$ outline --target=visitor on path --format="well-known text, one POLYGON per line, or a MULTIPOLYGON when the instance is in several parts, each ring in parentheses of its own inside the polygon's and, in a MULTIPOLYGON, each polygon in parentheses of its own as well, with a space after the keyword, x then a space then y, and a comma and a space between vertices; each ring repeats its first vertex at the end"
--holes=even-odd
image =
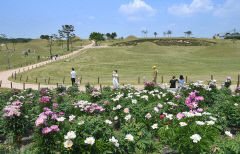
POLYGON ((118 70, 114 70, 112 75, 113 79, 113 87, 114 89, 119 88, 118 76, 117 71, 118 70))
POLYGON ((73 67, 71 73, 71 78, 72 86, 75 85, 75 81, 77 74, 74 69, 73 67))
POLYGON ((178 80, 178 78, 177 80, 175 76, 174 75, 170 81, 170 88, 176 88, 176 83, 178 80))
POLYGON ((77 82, 77 86, 80 87, 81 82, 80 84, 80 78, 78 78, 77 82))
POLYGON ((152 67, 154 71, 153 76, 153 84, 156 85, 157 83, 157 77, 158 71, 156 66, 154 66, 152 67))
POLYGON ((183 75, 180 75, 179 79, 178 80, 178 88, 180 89, 184 87, 184 79, 183 75))

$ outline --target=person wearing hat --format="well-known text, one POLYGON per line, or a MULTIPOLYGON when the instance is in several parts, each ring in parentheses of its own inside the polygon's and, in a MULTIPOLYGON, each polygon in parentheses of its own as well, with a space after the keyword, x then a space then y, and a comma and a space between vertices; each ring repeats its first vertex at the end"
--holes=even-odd
POLYGON ((157 75, 158 71, 156 66, 154 66, 152 67, 154 71, 153 78, 153 84, 156 85, 157 83, 157 75))

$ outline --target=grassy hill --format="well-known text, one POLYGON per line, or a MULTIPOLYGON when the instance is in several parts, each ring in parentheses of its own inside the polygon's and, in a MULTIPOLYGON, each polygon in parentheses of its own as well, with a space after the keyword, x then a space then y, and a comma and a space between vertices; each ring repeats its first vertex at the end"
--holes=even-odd
MULTIPOLYGON (((120 83, 138 84, 138 77, 141 77, 141 83, 144 75, 148 81, 152 81, 152 65, 157 65, 159 73, 158 82, 161 82, 161 76, 164 76, 164 82, 168 82, 173 75, 178 76, 181 74, 188 77, 190 81, 203 80, 203 81, 210 80, 211 75, 220 82, 224 81, 226 76, 231 76, 236 83, 237 76, 240 72, 239 68, 240 64, 240 40, 233 44, 231 40, 221 40, 203 39, 202 41, 215 42, 205 46, 202 45, 198 46, 161 46, 148 40, 140 43, 134 46, 117 46, 105 48, 91 49, 84 53, 69 59, 69 61, 64 60, 39 68, 30 71, 22 74, 24 79, 29 76, 29 82, 34 83, 36 77, 38 77, 42 82, 44 77, 51 77, 51 84, 62 83, 63 78, 66 77, 66 83, 70 84, 69 74, 73 66, 76 69, 77 73, 82 76, 84 85, 88 81, 94 84, 98 83, 96 78, 100 77, 100 82, 103 84, 107 84, 111 85, 112 81, 112 71, 116 69, 119 71, 120 83), (62 70, 58 70, 60 66, 62 70)), ((202 39, 192 40, 197 41, 202 39)))
MULTIPOLYGON (((8 69, 8 56, 10 56, 10 60, 11 68, 15 68, 27 65, 36 63, 42 61, 48 60, 50 56, 49 49, 49 41, 40 39, 36 39, 26 43, 16 43, 15 48, 15 53, 13 50, 13 45, 12 43, 8 43, 7 45, 9 49, 7 52, 6 46, 2 46, 1 48, 0 55, 0 71, 8 69), (24 57, 23 51, 27 51, 29 47, 31 50, 28 56, 24 57), (36 60, 38 55, 40 56, 40 61, 36 60), (36 50, 35 54, 34 55, 33 50, 36 50)), ((59 55, 70 53, 66 51, 66 42, 65 40, 63 47, 63 49, 61 44, 55 43, 54 44, 52 48, 52 54, 54 55, 58 54, 59 55)), ((88 40, 83 40, 82 42, 78 41, 74 41, 73 44, 73 50, 75 50, 81 48, 81 45, 85 45, 90 43, 90 41, 88 40)))

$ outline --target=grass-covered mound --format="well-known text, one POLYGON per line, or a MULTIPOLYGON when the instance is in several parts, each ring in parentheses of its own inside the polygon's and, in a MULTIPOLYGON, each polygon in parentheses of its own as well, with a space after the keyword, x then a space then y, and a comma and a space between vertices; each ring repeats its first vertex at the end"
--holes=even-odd
POLYGON ((157 45, 162 46, 209 46, 215 44, 215 42, 203 39, 196 39, 178 38, 151 38, 146 39, 136 39, 123 42, 117 43, 112 44, 112 46, 135 46, 141 43, 146 42, 151 42, 157 45))

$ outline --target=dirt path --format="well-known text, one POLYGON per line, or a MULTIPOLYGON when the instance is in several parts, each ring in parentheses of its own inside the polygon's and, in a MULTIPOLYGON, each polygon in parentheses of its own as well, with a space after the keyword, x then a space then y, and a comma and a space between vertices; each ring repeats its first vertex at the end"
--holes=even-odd
MULTIPOLYGON (((49 60, 45 61, 35 64, 19 68, 10 70, 8 70, 0 72, 0 87, 7 88, 24 89, 24 84, 22 83, 18 83, 9 81, 8 78, 13 74, 23 72, 36 68, 40 66, 46 65, 49 63, 54 63, 55 61, 55 60, 49 60)), ((92 43, 83 47, 83 48, 76 51, 73 51, 72 53, 58 57, 56 61, 64 59, 71 57, 77 54, 86 52, 87 49, 96 48, 100 48, 109 47, 107 46, 94 46, 94 42, 92 42, 92 43)), ((45 88, 53 89, 57 87, 57 85, 40 85, 40 87, 39 86, 38 84, 25 84, 25 89, 30 88, 35 89, 33 90, 37 90, 40 88, 45 88)), ((80 90, 84 90, 85 89, 82 85, 82 87, 80 87, 80 90)))

